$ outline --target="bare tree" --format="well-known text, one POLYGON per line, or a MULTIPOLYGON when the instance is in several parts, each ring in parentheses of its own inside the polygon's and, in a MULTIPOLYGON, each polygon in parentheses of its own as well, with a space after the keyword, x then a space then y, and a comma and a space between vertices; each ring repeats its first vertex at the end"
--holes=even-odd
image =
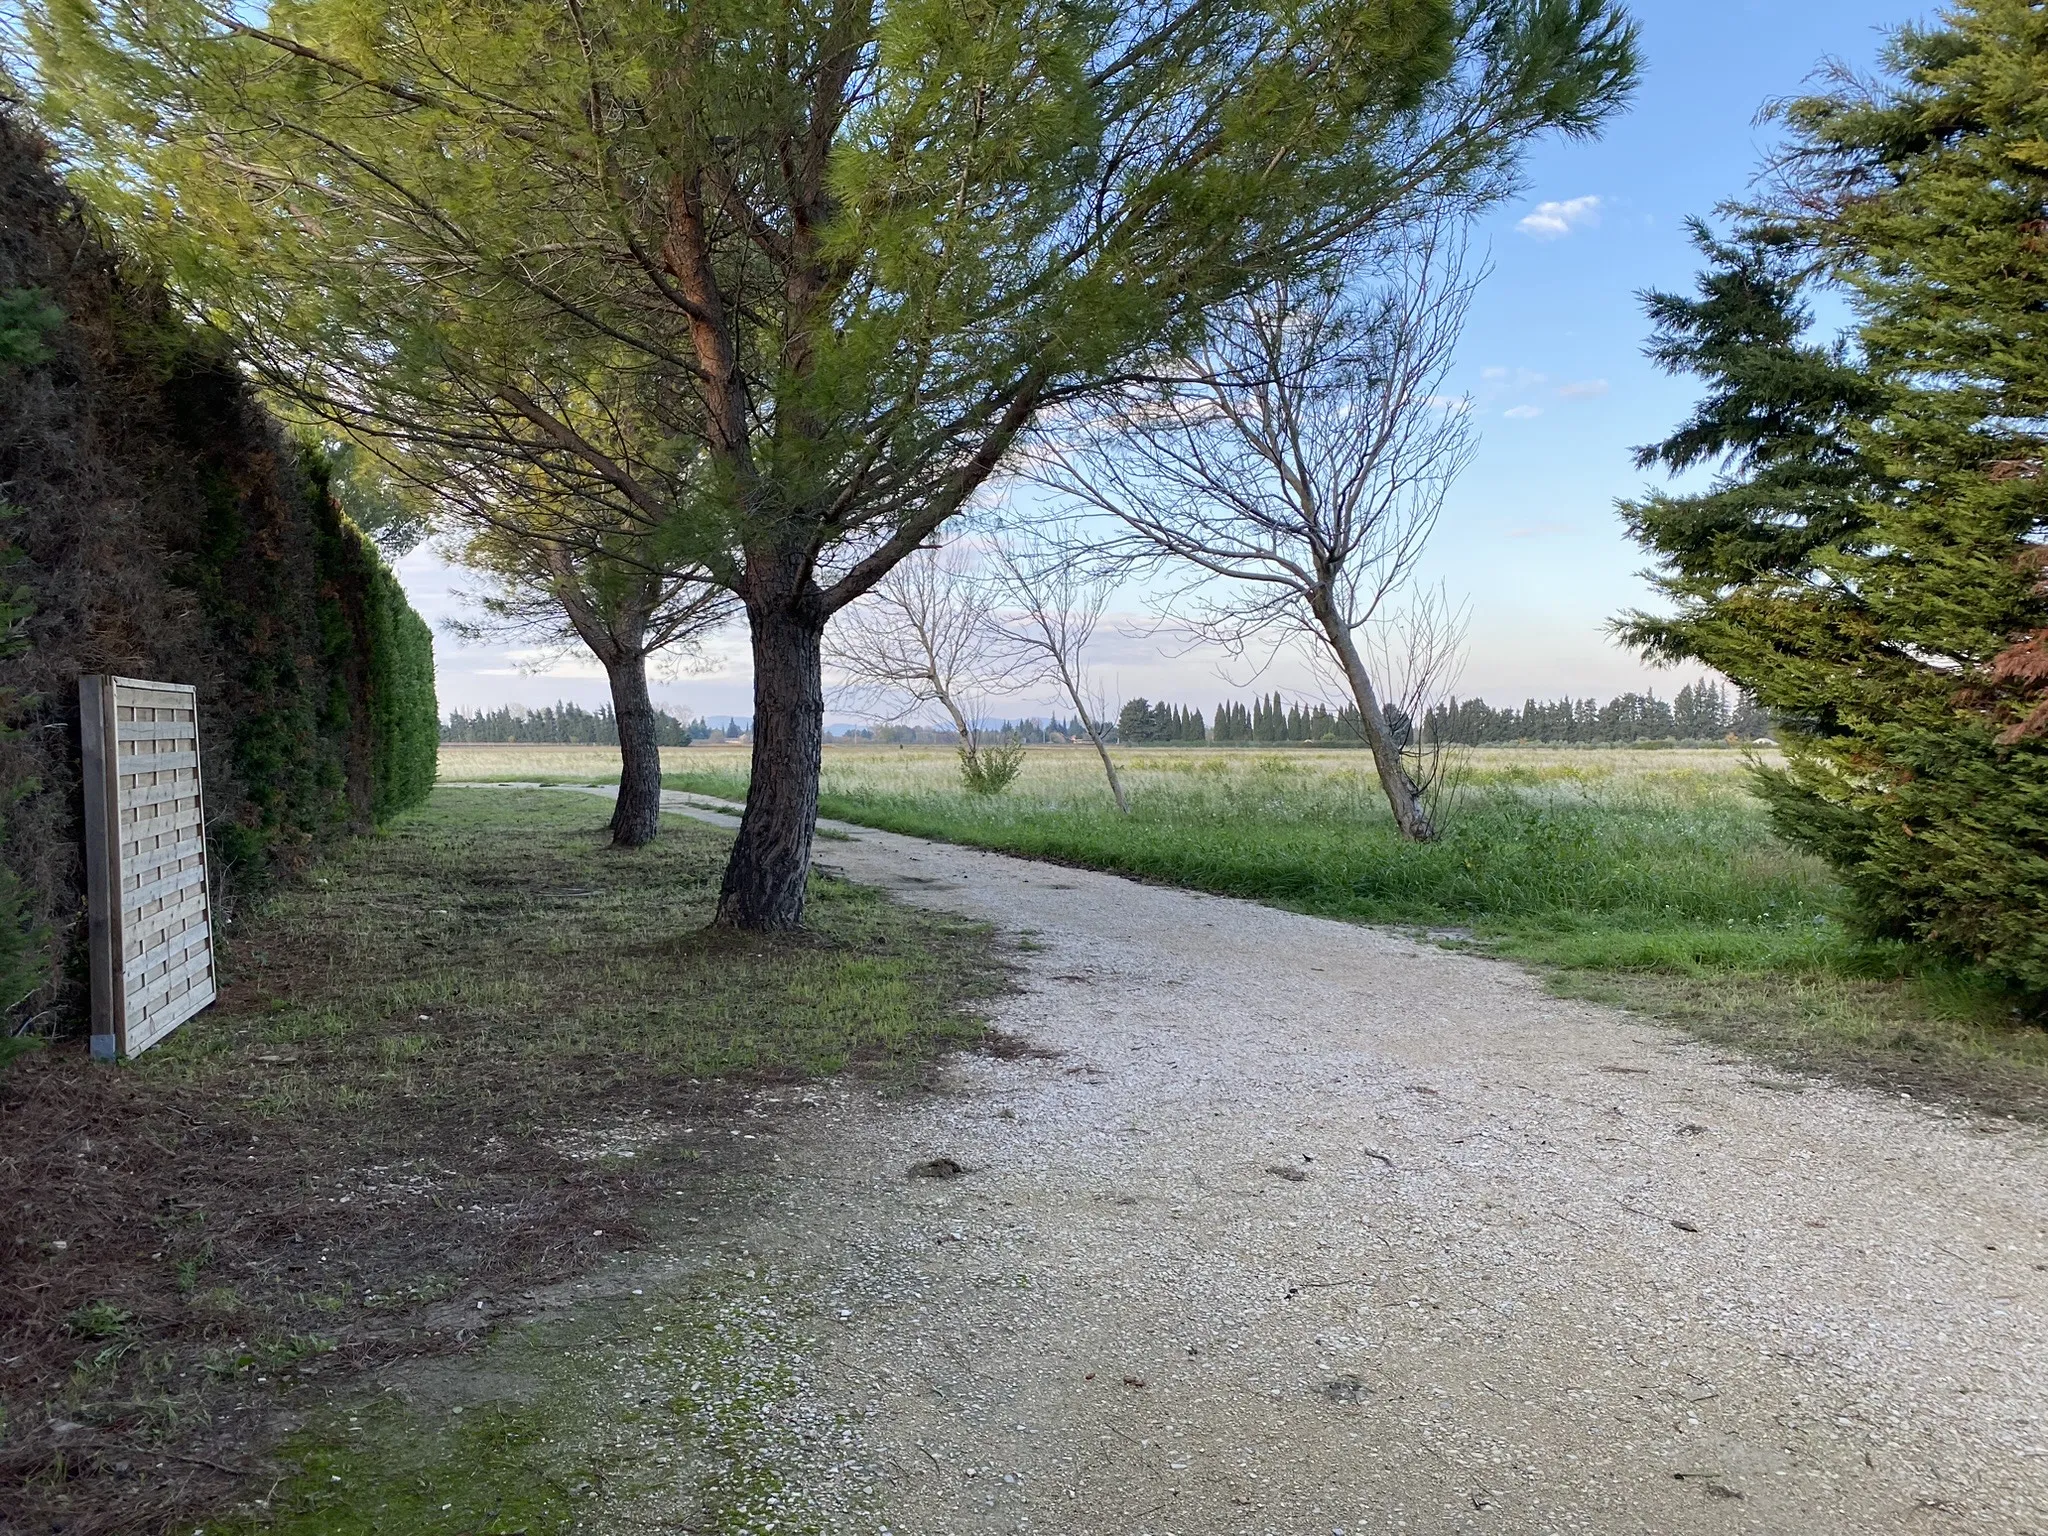
POLYGON ((1425 727, 1431 711, 1453 691, 1464 666, 1468 607, 1451 599, 1442 585, 1414 592, 1401 609, 1377 617, 1360 640, 1370 675, 1377 681, 1388 723, 1393 729, 1408 778, 1413 783, 1435 829, 1442 831, 1446 809, 1455 789, 1460 756, 1450 744, 1431 737, 1425 727))
POLYGON ((1005 642, 1019 659, 1019 681, 1050 681, 1058 685, 1097 752, 1119 813, 1129 814, 1126 796, 1107 746, 1100 702, 1088 687, 1085 653, 1116 585, 1114 571, 1073 558, 1073 551, 1086 541, 1068 524, 1015 526, 997 531, 989 540, 1001 610, 997 616, 1005 642))
POLYGON ((1016 666, 1004 644, 993 608, 993 594, 976 569, 971 551, 957 543, 945 546, 925 545, 903 560, 858 601, 840 612, 825 633, 825 659, 856 691, 881 701, 887 718, 899 719, 937 704, 957 731, 963 783, 973 790, 1002 789, 1015 775, 1020 759, 1005 746, 985 744, 974 713, 989 693, 1005 690, 1014 683, 1016 666))
POLYGON ((650 658, 691 647, 737 613, 737 601, 697 570, 668 571, 584 537, 545 538, 538 518, 529 518, 514 537, 495 525, 474 532, 457 552, 464 563, 495 578, 498 590, 475 600, 484 617, 452 625, 456 632, 471 638, 529 638, 557 655, 582 646, 606 668, 621 751, 621 776, 611 829, 614 847, 635 848, 653 841, 660 825, 661 765, 647 675, 650 658))
POLYGON ((1359 712, 1383 790, 1404 838, 1430 841, 1436 829, 1389 722, 1359 637, 1412 574, 1450 485, 1471 455, 1472 435, 1464 402, 1440 394, 1477 278, 1466 270, 1461 238, 1448 222, 1421 225, 1399 244, 1362 253, 1345 270, 1316 281, 1270 287, 1218 322, 1202 346, 1164 379, 1123 395, 1076 436, 1040 450, 1030 473, 1080 506, 1122 524, 1125 552, 1189 572, 1174 611, 1201 635, 1237 650, 1286 631, 1308 635, 1335 665, 1359 712))

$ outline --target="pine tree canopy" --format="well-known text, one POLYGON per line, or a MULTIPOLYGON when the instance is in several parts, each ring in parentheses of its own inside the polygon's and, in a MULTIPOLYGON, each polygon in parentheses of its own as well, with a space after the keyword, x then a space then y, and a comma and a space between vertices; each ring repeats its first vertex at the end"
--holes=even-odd
POLYGON ((1781 831, 1837 864, 1873 931, 1918 939, 1985 968, 2048 1003, 2048 482, 2048 9, 2019 0, 1955 4, 1938 25, 1897 31, 1880 81, 1848 82, 1780 109, 1792 139, 1772 199, 1734 211, 1733 239, 1698 238, 1710 264, 1696 297, 1650 296, 1657 360, 1706 382, 1707 400, 1673 437, 1644 451, 1643 462, 1677 470, 1713 461, 1723 476, 1697 496, 1649 496, 1622 509, 1633 530, 1658 556, 1671 614, 1625 618, 1621 632, 1661 656, 1705 661, 1751 691, 1783 722, 1788 764, 1763 780, 1781 831), (1846 296, 1855 320, 1842 345, 1812 343, 1801 294, 1817 288, 1846 296))
POLYGON ((170 272, 179 292, 230 327, 270 386, 431 484, 487 506, 529 477, 661 533, 664 563, 705 569, 744 600, 756 659, 754 785, 720 898, 720 922, 786 928, 801 920, 818 787, 823 626, 957 513, 1041 415, 1094 399, 1187 349, 1221 307, 1270 283, 1326 268, 1348 243, 1504 196, 1533 134, 1593 132, 1628 93, 1635 34, 1614 0, 1080 0, 584 0, 567 6, 524 0, 275 0, 266 11, 199 0, 25 0, 42 113, 70 151, 82 189, 170 272))
POLYGON ((1632 71, 1632 31, 1608 0, 1332 0, 1319 4, 1044 5, 1033 0, 713 0, 678 8, 621 0, 569 5, 278 0, 265 14, 193 0, 39 0, 28 7, 42 97, 95 202, 168 266, 183 292, 232 327, 273 386, 386 448, 427 456, 436 478, 509 461, 625 515, 666 523, 740 588, 828 589, 827 607, 848 600, 962 502, 1036 413, 1104 386, 1194 334, 1214 306, 1429 201, 1483 203, 1511 186, 1517 145, 1546 127, 1585 133, 1618 104, 1632 71))

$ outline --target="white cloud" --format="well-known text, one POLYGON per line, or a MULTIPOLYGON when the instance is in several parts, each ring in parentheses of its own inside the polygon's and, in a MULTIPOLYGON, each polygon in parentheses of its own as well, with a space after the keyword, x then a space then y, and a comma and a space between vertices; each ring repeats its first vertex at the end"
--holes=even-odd
POLYGON ((1490 366, 1482 370, 1482 376, 1484 380, 1496 382, 1509 378, 1510 370, 1504 367, 1496 366, 1490 366))
POLYGON ((1610 393, 1610 382, 1605 379, 1593 379, 1572 382, 1561 386, 1556 392, 1560 397, 1568 399, 1590 399, 1603 397, 1610 393))
POLYGON ((1543 202, 1517 223, 1517 230, 1539 240, 1552 240, 1564 237, 1580 226, 1595 226, 1599 223, 1602 200, 1598 195, 1587 195, 1567 200, 1543 202))
POLYGON ((1524 404, 1510 408, 1504 414, 1507 419, 1516 420, 1527 420, 1539 417, 1543 414, 1542 408, 1532 405, 1524 404))

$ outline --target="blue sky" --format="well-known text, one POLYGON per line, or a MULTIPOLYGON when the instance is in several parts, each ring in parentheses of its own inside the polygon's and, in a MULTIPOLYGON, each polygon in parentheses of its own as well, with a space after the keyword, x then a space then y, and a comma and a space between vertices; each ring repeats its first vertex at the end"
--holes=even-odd
MULTIPOLYGON (((1668 695, 1690 674, 1652 673, 1604 636, 1605 620, 1649 597, 1638 575, 1643 555, 1625 537, 1612 505, 1645 483, 1630 461, 1633 446, 1663 436, 1690 406, 1691 383, 1664 378, 1644 360, 1639 290, 1687 286, 1697 266, 1683 221, 1745 191, 1769 147, 1771 129, 1754 121, 1765 101, 1798 92, 1824 58, 1867 69, 1876 59, 1886 28, 1931 14, 1932 6, 1893 0, 1634 0, 1646 61, 1634 106, 1594 142, 1538 144, 1527 160, 1527 192, 1489 218, 1476 233, 1494 268, 1473 309, 1452 387, 1472 396, 1482 437, 1477 457, 1450 496, 1426 571, 1471 604, 1470 648, 1460 692, 1508 703, 1533 695, 1606 695, 1647 686, 1668 695)), ((535 676, 501 648, 463 647, 444 631, 436 637, 443 709, 570 698, 592 705, 607 697, 598 668, 572 662, 535 676)), ((1162 654, 1157 642, 1132 633, 1106 635, 1097 670, 1111 698, 1142 694, 1206 706, 1234 690, 1211 658, 1162 654)), ((743 636, 716 644, 698 674, 655 685, 659 702, 708 715, 751 713, 743 636)), ((425 550, 404 561, 400 573, 420 610, 435 624, 458 609, 448 590, 461 580, 425 550)), ((1307 669, 1283 663, 1257 679, 1257 687, 1316 693, 1307 669)), ((1041 707, 1019 699, 1016 714, 1041 707)))
POLYGON ((1473 618, 1464 690, 1500 701, 1532 694, 1607 694, 1647 683, 1667 693, 1682 679, 1648 672, 1601 633, 1606 618, 1649 597, 1637 574, 1645 561, 1623 533, 1612 504, 1646 483, 1630 462, 1631 447, 1663 436, 1686 412, 1695 392, 1690 381, 1665 378, 1640 355, 1646 329, 1636 295, 1643 288, 1685 288, 1697 268, 1683 222, 1746 190, 1770 146, 1771 128, 1754 121, 1763 102, 1797 92, 1825 57, 1867 69, 1880 53, 1883 31, 1932 9, 1895 0, 1636 0, 1645 64, 1634 107, 1594 143, 1544 143, 1528 158, 1528 194, 1487 221, 1482 233, 1495 267, 1474 308, 1453 385, 1475 397, 1483 435, 1478 457, 1451 495, 1432 550, 1431 572, 1471 598, 1473 618))

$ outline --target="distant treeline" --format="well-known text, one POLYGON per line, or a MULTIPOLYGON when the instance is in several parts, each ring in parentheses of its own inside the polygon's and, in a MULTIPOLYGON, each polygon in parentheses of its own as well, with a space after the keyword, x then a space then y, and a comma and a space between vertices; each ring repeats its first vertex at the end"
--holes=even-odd
MULTIPOLYGON (((1520 708, 1496 708, 1480 700, 1453 699, 1428 711, 1424 722, 1425 740, 1448 744, 1475 745, 1520 742, 1607 744, 1662 740, 1755 739, 1772 735, 1771 717, 1746 696, 1708 681, 1682 687, 1673 701, 1631 692, 1604 703, 1594 699, 1527 700, 1520 708)), ((1221 702, 1207 721, 1200 710, 1137 698, 1122 705, 1116 734, 1124 744, 1222 742, 1363 745, 1356 707, 1290 703, 1277 692, 1251 702, 1221 702)), ((1398 738, 1406 739, 1412 725, 1406 715, 1391 706, 1386 712, 1398 738)))
MULTIPOLYGON (((1771 717, 1746 696, 1708 681, 1682 687, 1670 702, 1649 694, 1627 693, 1604 703, 1594 699, 1527 700, 1520 708, 1491 706, 1482 700, 1449 700, 1425 716, 1425 739, 1446 744, 1477 745, 1510 743, 1613 744, 1663 740, 1751 740, 1772 735, 1771 717)), ((1290 702, 1277 692, 1249 702, 1224 701, 1208 716, 1197 708, 1135 698, 1123 704, 1107 738, 1129 745, 1209 743, 1363 745, 1356 707, 1290 702)), ((568 702, 542 708, 451 714, 441 728, 441 741, 457 743, 617 745, 617 727, 608 705, 591 712, 568 702)), ((1030 745, 1086 740, 1080 723, 1056 717, 983 723, 985 734, 1030 745)), ((832 731, 831 740, 908 745, 952 745, 958 740, 954 731, 924 725, 888 724, 832 731)), ((741 738, 747 726, 736 719, 721 728, 656 711, 657 740, 661 746, 684 746, 696 740, 741 738)), ((1387 715, 1398 739, 1406 741, 1412 726, 1406 714, 1389 706, 1387 715)))
POLYGON ((1127 744, 1166 742, 1198 742, 1208 739, 1204 719, 1199 709, 1176 707, 1165 703, 1153 704, 1142 696, 1128 701, 1122 706, 1117 723, 1117 739, 1127 744))
POLYGON ((1773 735, 1771 717, 1748 696, 1708 681, 1683 687, 1669 703, 1651 694, 1626 693, 1604 704, 1594 699, 1527 700, 1519 709, 1493 707, 1480 700, 1452 700, 1429 711, 1425 719, 1425 738, 1448 743, 1474 745, 1520 741, 1599 744, 1671 739, 1688 740, 1756 739, 1773 735))
MULTIPOLYGON (((539 709, 517 709, 510 707, 469 715, 453 711, 442 725, 440 738, 443 743, 618 745, 617 722, 608 704, 592 712, 572 703, 563 702, 539 709)), ((655 711, 656 742, 659 746, 676 747, 716 736, 737 737, 741 733, 736 723, 716 732, 702 720, 684 721, 665 711, 655 711)))
POLYGON ((1220 702, 1209 722, 1198 709, 1151 702, 1141 696, 1126 703, 1119 713, 1117 735, 1124 744, 1180 742, 1330 742, 1356 745, 1362 741, 1356 709, 1348 706, 1334 711, 1322 704, 1287 703, 1278 692, 1258 698, 1251 704, 1220 702))
MULTIPOLYGON (((899 745, 956 745, 959 734, 950 728, 904 724, 886 724, 870 727, 834 727, 827 734, 832 741, 855 741, 899 745)), ((1064 721, 1055 716, 1045 720, 1030 718, 1021 720, 983 721, 976 727, 985 736, 1029 744, 1062 743, 1086 738, 1079 721, 1064 721)))

